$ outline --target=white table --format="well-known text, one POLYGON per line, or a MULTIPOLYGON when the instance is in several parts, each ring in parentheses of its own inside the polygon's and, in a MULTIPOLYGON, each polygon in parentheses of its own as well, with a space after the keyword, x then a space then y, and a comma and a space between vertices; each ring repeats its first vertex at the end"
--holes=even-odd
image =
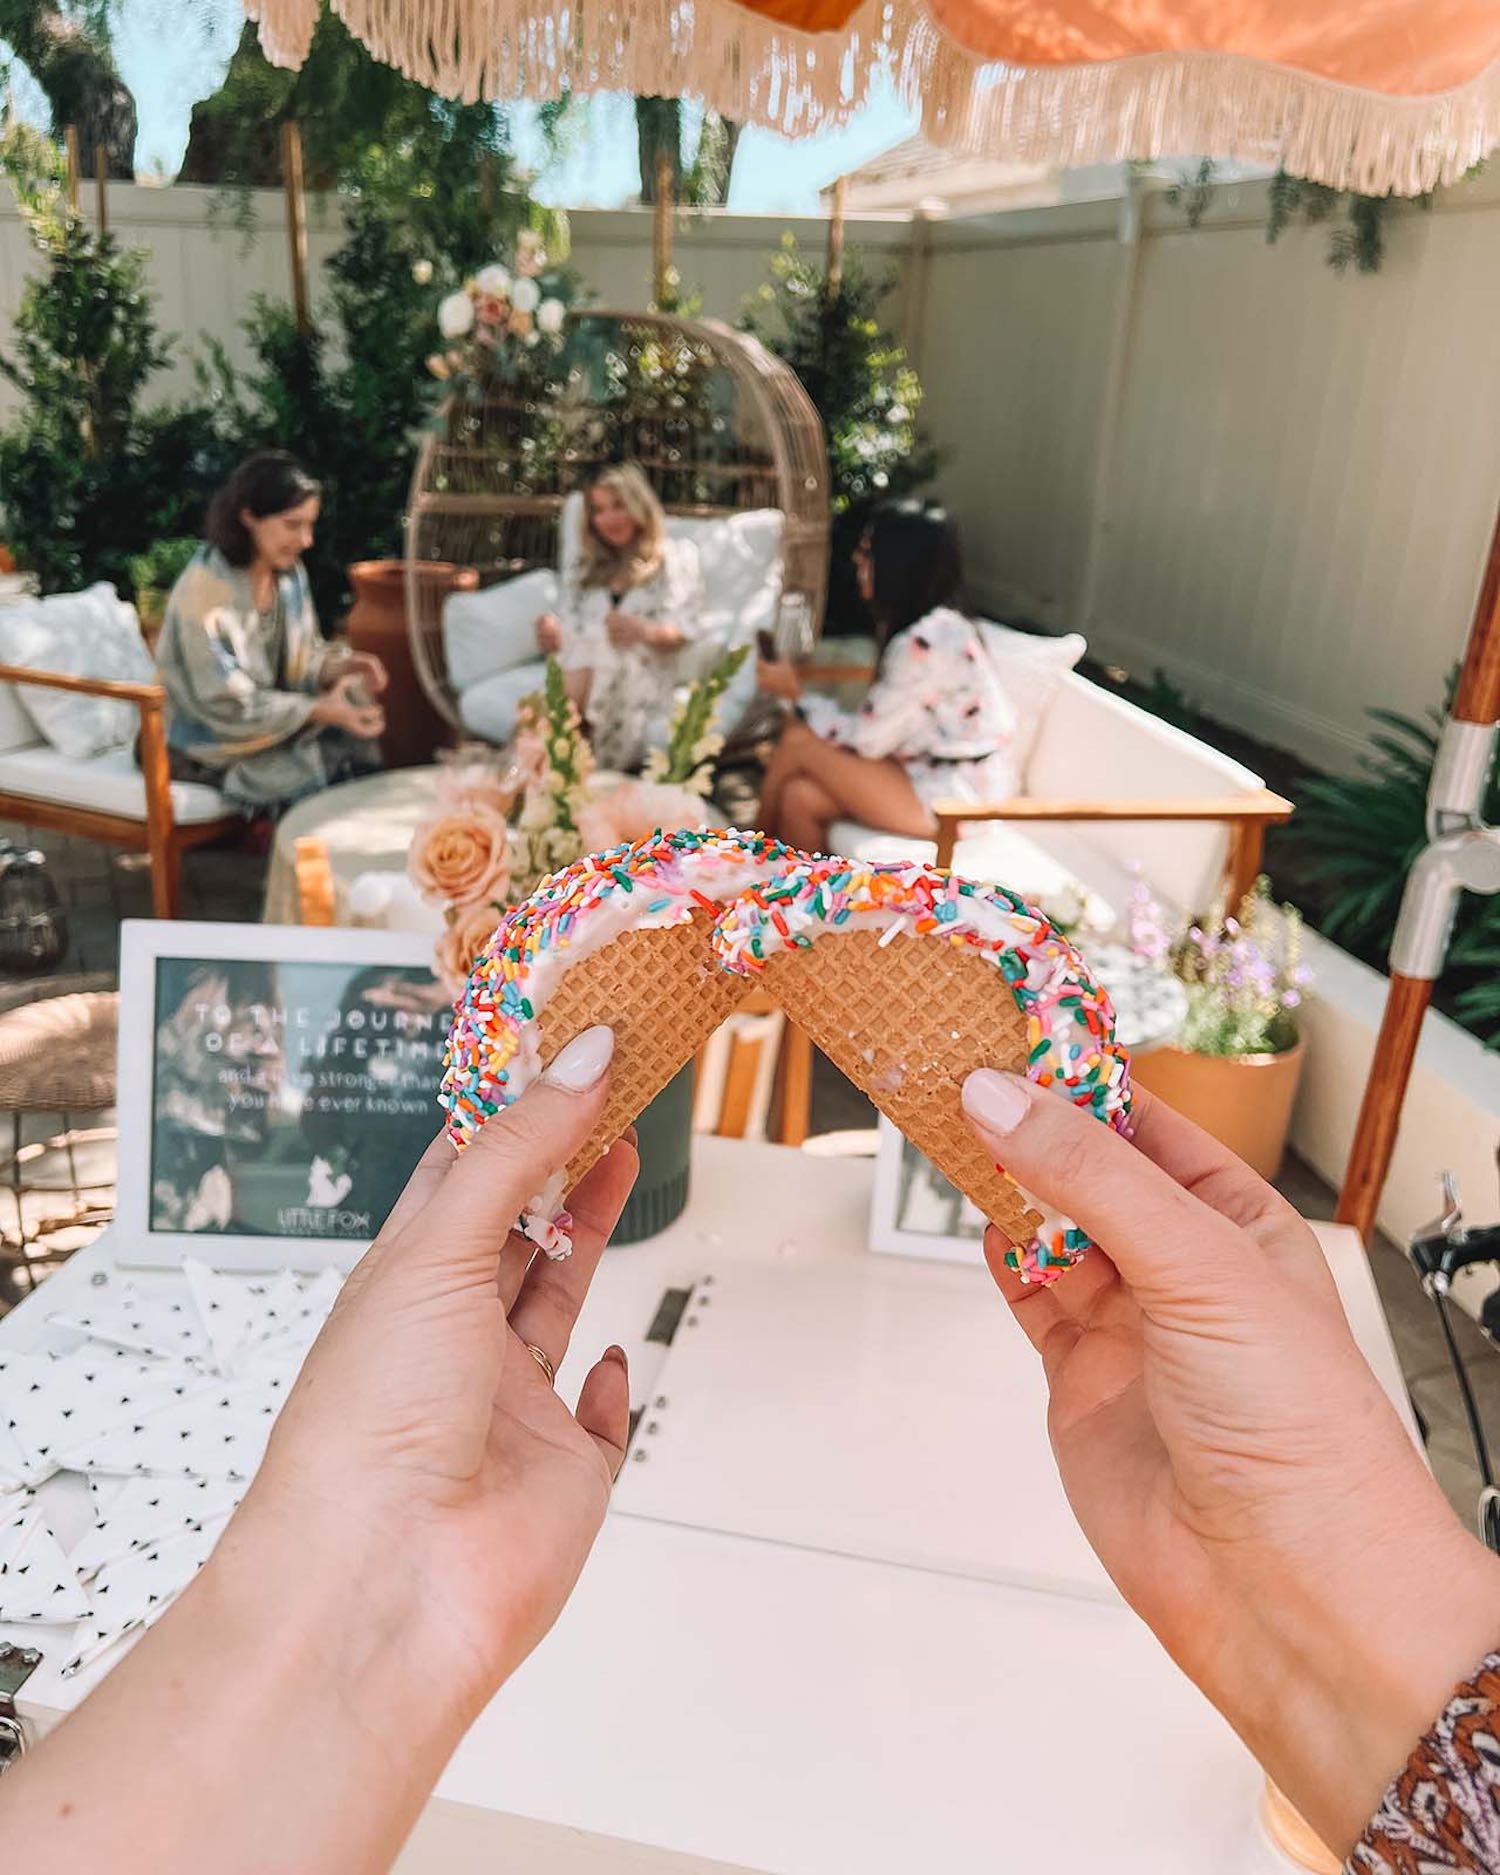
MULTIPOLYGON (((686 1216, 654 1242, 608 1253, 558 1383, 567 1393, 608 1340, 626 1345, 643 1422, 597 1550, 557 1628, 461 1745, 399 1866, 405 1875, 715 1870, 785 1875, 907 1875, 1110 1870, 1120 1875, 1278 1868, 1255 1820, 1262 1775, 1245 1751, 1114 1594, 1071 1521, 1047 1451, 1038 1364, 981 1271, 875 1256, 863 1250, 871 1165, 706 1139, 686 1216), (695 1292, 669 1349, 644 1338, 665 1290, 695 1292)), ((1318 1228, 1358 1339, 1405 1417, 1405 1389, 1363 1255, 1352 1231, 1318 1228)), ((0 1326, 0 1342, 32 1336, 48 1297, 88 1278, 108 1254, 106 1238, 0 1326)), ((44 1667, 26 1689, 29 1716, 44 1724, 80 1696, 44 1667)))

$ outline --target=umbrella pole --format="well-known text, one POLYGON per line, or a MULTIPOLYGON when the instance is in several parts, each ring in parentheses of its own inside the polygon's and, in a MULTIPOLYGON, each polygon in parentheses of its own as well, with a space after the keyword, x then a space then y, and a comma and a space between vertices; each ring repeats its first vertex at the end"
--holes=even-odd
POLYGON ((1482 813, 1500 718, 1500 519, 1499 515, 1452 708, 1443 729, 1429 787, 1427 818, 1428 843, 1409 873, 1390 955, 1391 970, 1387 1000, 1338 1206, 1337 1220, 1353 1226, 1368 1243, 1393 1155, 1402 1108, 1432 990, 1443 969, 1460 896, 1464 889, 1488 895, 1500 892, 1500 834, 1484 825, 1482 813))

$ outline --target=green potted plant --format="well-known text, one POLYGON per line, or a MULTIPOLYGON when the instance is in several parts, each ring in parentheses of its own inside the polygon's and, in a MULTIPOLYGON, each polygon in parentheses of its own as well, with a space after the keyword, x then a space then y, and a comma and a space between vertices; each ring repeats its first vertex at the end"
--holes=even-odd
POLYGON ((1280 1166, 1301 1071, 1304 1047, 1299 1018, 1309 974, 1301 962, 1301 920, 1294 908, 1273 904, 1263 878, 1231 917, 1215 917, 1174 936, 1147 886, 1137 886, 1128 920, 1128 942, 1137 955, 1173 971, 1186 989, 1187 1015, 1174 1042, 1137 1053, 1132 1064, 1135 1081, 1207 1130, 1265 1178, 1273 1178, 1280 1166))
POLYGON ((201 545, 197 538, 180 537, 157 540, 147 551, 129 557, 127 568, 134 591, 134 601, 143 634, 150 645, 154 643, 162 625, 167 598, 172 588, 201 545))

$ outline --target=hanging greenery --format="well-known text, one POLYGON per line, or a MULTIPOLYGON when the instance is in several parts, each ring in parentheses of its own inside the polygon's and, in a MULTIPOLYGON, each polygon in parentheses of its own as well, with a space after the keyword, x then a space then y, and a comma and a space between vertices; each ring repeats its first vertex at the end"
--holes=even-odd
MULTIPOLYGON (((1389 194, 1375 196, 1340 190, 1292 176, 1282 169, 1269 180, 1266 240, 1273 245, 1293 223, 1329 227, 1326 263, 1337 272, 1377 273, 1385 257, 1385 221, 1396 198, 1389 194)), ((1218 167, 1212 159, 1204 159, 1193 169, 1185 171, 1164 192, 1165 201, 1182 211, 1189 226, 1197 229, 1207 212, 1218 184, 1218 167)), ((1420 208, 1431 208, 1431 193, 1415 198, 1420 208)))

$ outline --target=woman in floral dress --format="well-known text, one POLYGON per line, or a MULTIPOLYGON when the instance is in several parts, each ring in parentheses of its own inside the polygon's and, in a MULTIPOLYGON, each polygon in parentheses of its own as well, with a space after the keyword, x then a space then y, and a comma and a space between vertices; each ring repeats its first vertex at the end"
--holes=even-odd
POLYGON ((986 653, 978 628, 963 608, 963 583, 957 536, 941 511, 903 502, 878 509, 855 551, 859 587, 877 622, 876 676, 862 706, 851 714, 824 698, 804 695, 796 669, 783 661, 761 661, 760 688, 797 704, 797 717, 787 725, 767 769, 761 799, 761 822, 794 846, 821 851, 834 821, 849 818, 880 830, 911 837, 930 837, 935 828, 933 805, 942 800, 990 801, 1014 793, 1018 777, 1012 752, 1019 720, 986 653))

